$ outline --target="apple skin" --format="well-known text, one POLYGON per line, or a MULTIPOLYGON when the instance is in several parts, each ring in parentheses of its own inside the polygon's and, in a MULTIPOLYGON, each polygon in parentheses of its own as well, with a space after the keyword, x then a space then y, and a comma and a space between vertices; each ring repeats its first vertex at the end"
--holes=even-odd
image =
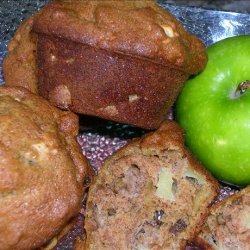
POLYGON ((240 94, 237 90, 240 83, 250 79, 250 35, 241 35, 220 41, 207 48, 208 59, 208 63, 204 71, 187 81, 176 102, 176 120, 183 128, 185 132, 185 140, 186 144, 191 150, 196 157, 215 177, 224 182, 239 186, 245 186, 250 184, 250 89, 247 89, 240 94))

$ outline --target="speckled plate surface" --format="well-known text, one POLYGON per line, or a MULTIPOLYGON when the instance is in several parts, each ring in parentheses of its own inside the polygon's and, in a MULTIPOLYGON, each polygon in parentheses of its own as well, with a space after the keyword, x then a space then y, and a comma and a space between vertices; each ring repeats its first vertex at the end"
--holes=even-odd
MULTIPOLYGON (((168 4, 164 1, 158 1, 163 7, 167 9, 177 17, 189 31, 195 34, 202 39, 207 46, 226 37, 242 34, 250 34, 250 15, 234 13, 230 12, 214 11, 197 8, 183 7, 168 4)), ((126 144, 132 138, 140 136, 146 132, 140 129, 128 126, 110 122, 101 122, 101 124, 96 125, 90 129, 82 131, 78 137, 78 141, 81 147, 83 153, 89 160, 95 171, 97 172, 105 158, 126 144)), ((0 30, 1 34, 0 39, 0 84, 4 83, 2 75, 2 62, 7 50, 7 44, 20 22, 43 6, 48 1, 42 0, 25 0, 21 1, 9 0, 2 0, 0 4, 0 30)), ((55 249, 73 249, 73 243, 75 238, 83 233, 84 203, 83 201, 83 208, 79 214, 77 222, 74 228, 69 233, 58 245, 55 249)), ((221 194, 218 200, 221 200, 235 192, 235 189, 229 186, 221 185, 221 194)), ((82 124, 84 127, 84 120, 82 124)))

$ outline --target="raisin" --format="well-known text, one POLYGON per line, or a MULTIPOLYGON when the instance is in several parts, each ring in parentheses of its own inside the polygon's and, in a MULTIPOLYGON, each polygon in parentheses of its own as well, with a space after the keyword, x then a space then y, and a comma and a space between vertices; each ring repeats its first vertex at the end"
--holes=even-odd
POLYGON ((177 180, 174 178, 173 177, 172 190, 173 194, 176 195, 178 186, 177 185, 177 180))
POLYGON ((195 185, 199 185, 199 183, 197 179, 193 177, 188 176, 185 177, 191 184, 195 185))
POLYGON ((169 232, 175 235, 185 230, 187 226, 186 222, 182 219, 178 219, 175 223, 176 224, 174 224, 170 227, 169 232))
POLYGON ((108 216, 112 216, 116 214, 116 210, 114 208, 110 208, 106 211, 108 211, 108 216))

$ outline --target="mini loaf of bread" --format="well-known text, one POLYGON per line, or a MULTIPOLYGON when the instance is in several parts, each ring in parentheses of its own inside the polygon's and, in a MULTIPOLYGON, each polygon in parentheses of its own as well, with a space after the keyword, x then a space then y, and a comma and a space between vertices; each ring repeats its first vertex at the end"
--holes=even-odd
POLYGON ((53 237, 59 233, 79 211, 85 186, 84 182, 89 174, 89 164, 82 154, 76 139, 78 132, 78 119, 76 115, 68 111, 62 111, 50 105, 47 101, 23 88, 0 86, 0 93, 0 187, 0 249, 19 249, 36 249, 45 244, 53 237))
POLYGON ((179 249, 185 246, 187 240, 191 240, 200 229, 201 224, 205 219, 208 212, 208 207, 217 195, 219 188, 217 181, 194 159, 183 143, 183 132, 175 122, 169 121, 163 123, 157 131, 132 142, 106 160, 94 182, 90 187, 87 203, 85 224, 86 234, 86 249, 179 249))
MULTIPOLYGON (((161 8, 153 1, 127 1, 123 0, 113 1, 90 1, 54 1, 45 6, 43 10, 31 20, 33 30, 37 35, 32 41, 36 51, 39 83, 38 90, 40 94, 62 109, 71 110, 78 113, 96 116, 149 129, 157 128, 165 118, 167 112, 174 102, 184 82, 190 75, 195 74, 203 69, 207 61, 204 45, 198 38, 188 33, 183 27, 172 15, 161 8)), ((10 53, 6 58, 4 71, 6 83, 10 83, 12 78, 22 78, 20 70, 16 73, 12 71, 10 65, 14 58, 21 59, 19 64, 23 64, 21 68, 27 68, 27 61, 21 57, 29 58, 29 53, 33 54, 34 50, 22 52, 21 46, 27 46, 31 40, 28 36, 23 44, 19 35, 19 42, 10 48, 10 53), (14 77, 8 77, 11 72, 19 75, 14 77)), ((29 84, 21 80, 14 84, 31 86, 35 93, 36 80, 31 78, 29 84)), ((31 73, 36 73, 37 67, 33 65, 31 73)), ((27 25, 26 33, 31 27, 27 25)), ((19 29, 19 33, 25 32, 19 29)), ((17 41, 17 36, 13 39, 17 41)))
POLYGON ((216 249, 231 250, 245 250, 250 249, 250 186, 231 196, 225 200, 211 207, 210 215, 204 225, 196 240, 198 244, 204 249, 211 249, 218 250, 216 249))

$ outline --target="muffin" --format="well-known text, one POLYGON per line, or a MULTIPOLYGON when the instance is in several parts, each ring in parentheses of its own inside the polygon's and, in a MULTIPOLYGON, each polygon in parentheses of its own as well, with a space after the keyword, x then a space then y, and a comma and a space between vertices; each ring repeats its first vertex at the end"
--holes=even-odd
POLYGON ((3 62, 3 67, 4 79, 8 86, 21 86, 26 88, 34 93, 38 93, 38 83, 36 58, 37 40, 37 35, 31 32, 35 16, 31 16, 21 24, 15 33, 14 36, 8 45, 8 53, 3 62))
POLYGON ((54 1, 48 4, 35 19, 32 30, 37 34, 37 42, 38 92, 56 106, 66 110, 70 110, 77 113, 99 117, 148 129, 156 129, 165 118, 167 112, 174 102, 185 81, 189 76, 197 73, 203 69, 207 61, 204 44, 196 37, 188 33, 178 21, 169 13, 160 7, 153 1, 54 1))
POLYGON ((218 193, 219 187, 217 182, 192 156, 183 143, 183 132, 175 122, 168 121, 163 123, 158 130, 132 142, 106 160, 94 182, 90 187, 86 209, 85 227, 86 231, 86 249, 180 249, 185 247, 187 241, 191 240, 200 229, 201 224, 207 216, 208 208, 218 193))
POLYGON ((78 132, 78 119, 76 115, 68 111, 62 111, 52 106, 42 98, 21 87, 14 87, 0 86, 0 159, 1 163, 0 176, 0 249, 35 249, 45 244, 62 230, 79 211, 83 194, 86 187, 85 180, 90 174, 88 162, 83 156, 76 140, 76 136, 78 132))
POLYGON ((197 238, 197 243, 202 247, 206 249, 218 249, 229 250, 233 249, 244 250, 250 248, 250 185, 237 193, 231 196, 225 200, 211 207, 210 214, 197 238))

